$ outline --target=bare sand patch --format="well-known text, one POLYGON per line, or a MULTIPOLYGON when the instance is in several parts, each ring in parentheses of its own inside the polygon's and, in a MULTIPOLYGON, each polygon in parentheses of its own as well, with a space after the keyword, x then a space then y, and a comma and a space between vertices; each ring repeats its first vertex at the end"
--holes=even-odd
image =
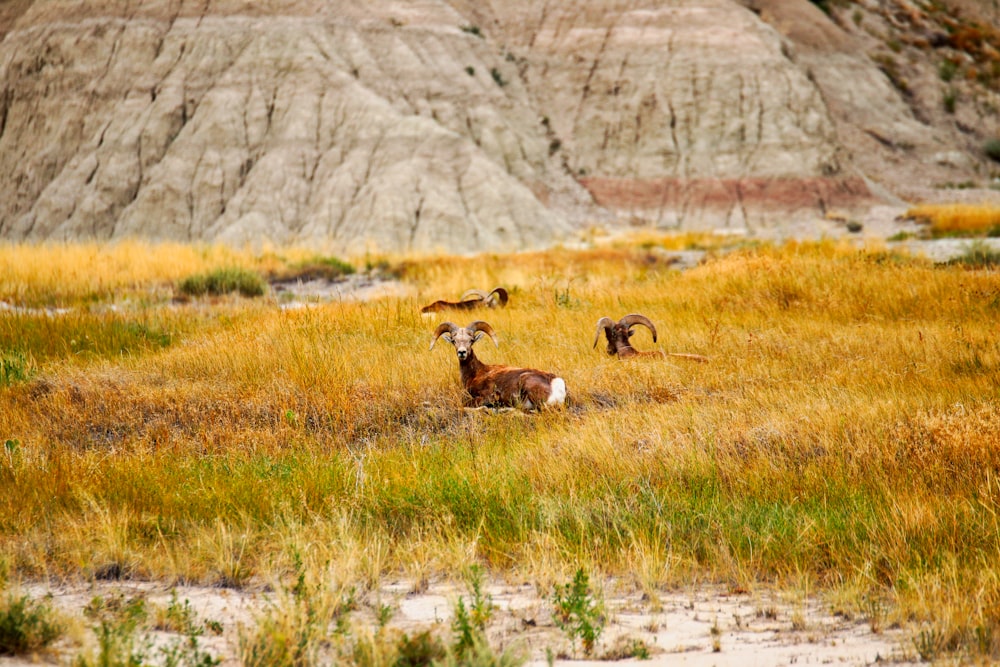
MULTIPOLYGON (((911 664, 918 662, 910 635, 905 630, 889 627, 875 633, 867 620, 833 613, 820 598, 770 590, 734 593, 715 585, 694 585, 683 590, 662 591, 651 597, 638 591, 618 592, 614 582, 604 582, 603 606, 606 623, 592 657, 588 659, 553 622, 548 592, 533 584, 491 583, 483 588, 495 607, 488 629, 491 645, 498 649, 517 648, 528 657, 528 666, 548 665, 550 656, 557 665, 592 665, 609 663, 617 649, 641 642, 648 650, 648 659, 632 657, 614 662, 662 667, 669 665, 721 666, 776 665, 867 665, 876 663, 911 664)), ((188 604, 202 622, 211 623, 220 633, 207 632, 200 638, 202 649, 221 659, 223 665, 237 665, 240 628, 251 628, 276 596, 270 589, 240 590, 193 586, 171 587, 160 583, 100 582, 91 584, 63 585, 30 584, 20 588, 34 598, 50 595, 54 608, 90 627, 82 611, 95 596, 143 597, 149 607, 165 607, 173 600, 188 604)), ((468 601, 468 589, 461 583, 437 582, 416 593, 411 583, 400 579, 360 596, 358 609, 350 615, 354 628, 375 628, 375 609, 388 605, 393 612, 387 628, 411 634, 429 629, 450 642, 454 607, 461 596, 468 601)), ((45 661, 63 662, 82 649, 78 644, 65 641, 45 661)), ((155 645, 165 645, 182 637, 158 630, 149 637, 155 645)), ((0 658, 3 667, 39 664, 33 657, 0 658)))

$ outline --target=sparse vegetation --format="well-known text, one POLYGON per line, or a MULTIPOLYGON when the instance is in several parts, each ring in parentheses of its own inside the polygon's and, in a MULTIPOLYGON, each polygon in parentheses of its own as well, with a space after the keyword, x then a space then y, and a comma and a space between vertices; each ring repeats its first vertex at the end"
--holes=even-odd
POLYGON ((949 59, 944 59, 939 64, 938 69, 938 73, 941 80, 947 83, 953 80, 958 69, 958 64, 955 60, 949 59))
POLYGON ((39 652, 47 647, 64 633, 64 628, 47 602, 33 600, 28 596, 6 592, 0 600, 0 655, 19 655, 39 652))
POLYGON ((945 91, 942 98, 944 108, 947 113, 951 114, 955 113, 958 97, 958 91, 953 87, 948 87, 945 91))
POLYGON ((994 161, 1000 162, 1000 138, 992 139, 986 142, 983 148, 985 155, 994 161))
POLYGON ((501 87, 505 87, 507 83, 498 68, 494 67, 490 71, 491 76, 496 84, 501 87))
POLYGON ((905 95, 909 95, 911 91, 908 81, 904 77, 896 60, 889 54, 880 53, 872 56, 872 59, 883 73, 886 75, 895 88, 905 95))
POLYGON ((557 626, 564 631, 572 642, 580 641, 585 655, 590 656, 593 652, 597 641, 602 633, 605 622, 602 606, 591 590, 588 576, 583 568, 578 568, 571 582, 561 585, 555 585, 552 597, 553 618, 557 626))
POLYGON ((962 255, 949 261, 949 264, 961 266, 967 268, 980 269, 1000 266, 1000 251, 994 250, 981 241, 976 240, 971 243, 962 255))
POLYGON ((97 624, 93 627, 97 642, 96 650, 82 653, 75 658, 74 667, 139 667, 145 663, 147 653, 152 650, 152 644, 148 637, 144 637, 140 632, 140 628, 147 618, 147 610, 144 598, 119 596, 110 598, 95 597, 85 610, 88 617, 97 624))
MULTIPOLYGON (((463 412, 452 360, 425 352, 432 329, 412 297, 284 310, 260 298, 170 306, 170 284, 221 265, 242 265, 262 274, 292 263, 292 254, 230 257, 211 249, 151 272, 146 261, 160 255, 134 245, 135 261, 116 254, 117 270, 94 269, 93 254, 64 247, 0 250, 0 300, 21 305, 69 304, 76 314, 4 313, 1 330, 33 361, 33 376, 0 387, 0 442, 19 443, 0 452, 0 561, 11 578, 86 578, 105 562, 143 579, 243 586, 277 581, 274 613, 244 631, 244 659, 270 656, 279 636, 288 638, 283 655, 303 658, 343 649, 344 662, 364 665, 361 655, 438 654, 431 637, 340 637, 337 624, 348 617, 348 590, 372 591, 387 573, 412 572, 414 580, 466 571, 471 564, 550 582, 586 563, 588 576, 633 575, 639 561, 649 588, 701 581, 765 581, 817 590, 863 591, 880 599, 879 626, 904 625, 927 652, 958 652, 988 661, 997 657, 1000 539, 994 509, 1000 497, 994 474, 1000 457, 998 288, 996 271, 975 271, 833 242, 715 248, 698 267, 679 273, 653 251, 671 244, 622 242, 591 250, 406 260, 404 278, 425 293, 460 294, 471 283, 517 286, 516 302, 494 321, 502 343, 487 359, 556 369, 567 380, 572 406, 535 415, 463 412), (664 347, 711 354, 711 364, 621 363, 592 348, 594 321, 626 307, 655 319, 664 347), (143 334, 125 355, 102 341, 128 321, 171 336, 166 346, 143 334), (82 332, 91 337, 92 355, 50 349, 42 339, 74 341, 82 332), (132 304, 115 326, 94 324, 124 293, 132 304), (34 265, 2 270, 12 257, 34 265)), ((83 650, 80 664, 98 664, 98 656, 151 656, 128 616, 94 616, 103 648, 83 650)), ((475 593, 462 601, 474 629, 475 593)))

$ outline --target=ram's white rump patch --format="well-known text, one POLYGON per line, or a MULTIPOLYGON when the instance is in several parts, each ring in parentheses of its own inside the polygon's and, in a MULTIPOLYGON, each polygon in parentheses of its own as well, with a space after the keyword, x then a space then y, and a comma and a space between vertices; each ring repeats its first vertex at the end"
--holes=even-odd
POLYGON ((567 393, 565 381, 561 378, 556 377, 551 381, 551 392, 549 397, 546 401, 546 405, 556 405, 563 404, 566 398, 567 393))

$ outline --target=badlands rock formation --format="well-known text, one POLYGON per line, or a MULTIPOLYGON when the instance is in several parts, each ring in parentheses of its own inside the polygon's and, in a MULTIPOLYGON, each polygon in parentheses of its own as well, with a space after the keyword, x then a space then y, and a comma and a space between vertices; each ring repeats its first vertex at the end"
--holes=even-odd
MULTIPOLYGON (((0 238, 14 240, 141 237, 251 244, 311 244, 330 253, 357 254, 374 251, 467 252, 540 247, 567 240, 586 225, 646 224, 664 228, 763 228, 836 210, 860 209, 894 197, 913 197, 912 186, 982 177, 988 167, 975 145, 997 129, 995 118, 962 135, 953 118, 923 119, 871 54, 879 47, 877 29, 827 15, 805 0, 529 0, 485 3, 462 0, 131 0, 10 0, 0 5, 0 238)), ((875 27, 880 7, 852 6, 875 27)))

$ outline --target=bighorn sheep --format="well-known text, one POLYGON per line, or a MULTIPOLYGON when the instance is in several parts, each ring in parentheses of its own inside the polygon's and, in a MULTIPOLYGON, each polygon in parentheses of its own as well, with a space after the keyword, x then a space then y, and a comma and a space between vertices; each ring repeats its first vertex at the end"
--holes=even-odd
POLYGON ((567 393, 565 381, 554 374, 536 369, 484 364, 475 356, 473 345, 485 335, 489 335, 495 345, 499 346, 494 330, 487 322, 477 320, 462 328, 450 322, 443 322, 436 329, 429 349, 433 349, 436 342, 442 336, 455 347, 458 357, 462 383, 467 393, 464 407, 495 407, 499 406, 522 407, 526 410, 564 404, 567 393))
POLYGON ((439 300, 422 308, 421 312, 425 314, 452 309, 457 310, 469 310, 484 306, 488 308, 505 307, 508 301, 508 291, 502 287, 497 287, 488 294, 481 290, 472 289, 465 292, 457 303, 443 300, 439 300))
POLYGON ((701 362, 707 362, 708 358, 702 355, 683 353, 665 353, 661 351, 639 351, 631 346, 630 337, 635 333, 631 328, 639 323, 648 328, 652 334, 653 342, 657 342, 657 333, 652 321, 644 315, 633 313, 625 316, 616 323, 608 317, 603 317, 598 320, 594 343, 596 347, 603 329, 607 342, 607 353, 620 359, 639 357, 656 357, 661 358, 665 356, 679 357, 701 362))

